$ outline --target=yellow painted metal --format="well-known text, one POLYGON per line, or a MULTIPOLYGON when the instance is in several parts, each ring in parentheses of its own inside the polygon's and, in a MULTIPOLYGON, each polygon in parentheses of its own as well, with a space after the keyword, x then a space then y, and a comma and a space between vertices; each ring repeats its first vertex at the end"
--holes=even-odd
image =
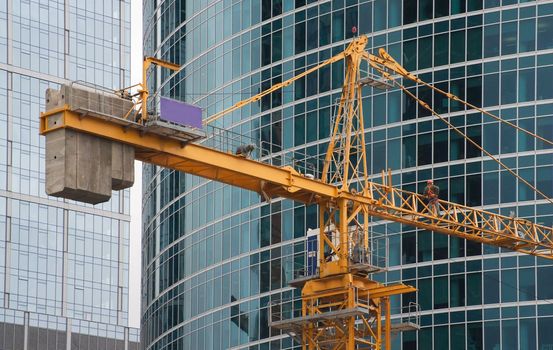
MULTIPOLYGON (((389 286, 349 273, 307 281, 302 291, 302 320, 297 322, 297 326, 301 329, 303 342, 302 349, 308 350, 321 349, 342 349, 353 350, 360 346, 382 349, 382 317, 390 315, 389 310, 384 308, 390 296, 417 291, 414 287, 401 284, 389 286), (312 322, 301 322, 309 317, 312 322)), ((385 323, 384 332, 388 335, 391 324, 385 323)))
POLYGON ((391 350, 391 308, 390 297, 388 296, 383 298, 384 305, 386 310, 385 313, 386 313, 385 324, 385 350, 391 350))
POLYGON ((152 64, 175 71, 179 71, 180 67, 179 65, 166 61, 153 57, 146 57, 143 62, 143 72, 141 88, 139 92, 140 96, 139 102, 141 110, 141 121, 144 122, 148 119, 147 102, 149 95, 149 91, 147 83, 147 74, 148 70, 152 64))
POLYGON ((164 167, 181 171, 260 193, 262 191, 272 197, 285 197, 305 203, 314 203, 318 197, 334 198, 338 196, 338 190, 335 186, 304 177, 292 169, 277 167, 191 143, 184 145, 179 141, 155 134, 144 132, 144 127, 134 128, 90 116, 83 118, 79 113, 66 109, 58 109, 52 112, 42 113, 40 126, 42 135, 60 128, 67 128, 132 145, 135 149, 135 159, 164 167), (54 125, 49 127, 48 118, 59 118, 60 114, 62 118, 54 125))
POLYGON ((187 144, 149 132, 143 124, 147 117, 146 103, 149 94, 146 83, 146 73, 151 63, 174 70, 180 69, 176 65, 150 57, 144 61, 143 82, 139 92, 142 116, 138 123, 124 124, 91 116, 84 117, 73 111, 67 106, 41 114, 41 135, 60 128, 68 128, 132 145, 135 149, 136 159, 257 192, 269 197, 283 197, 305 203, 319 203, 320 225, 319 251, 320 277, 307 282, 302 291, 302 316, 314 317, 314 321, 301 324, 302 349, 318 349, 325 348, 354 350, 356 345, 378 349, 390 347, 390 296, 416 291, 413 287, 402 285, 386 286, 352 272, 350 252, 353 243, 363 242, 363 247, 369 251, 370 236, 369 217, 371 216, 509 249, 553 260, 553 229, 524 220, 502 216, 497 214, 440 200, 437 211, 432 212, 421 195, 393 188, 389 180, 379 184, 369 181, 365 147, 359 68, 361 60, 367 60, 370 66, 378 70, 384 79, 394 80, 390 72, 409 78, 415 78, 381 49, 379 57, 366 53, 367 37, 358 37, 341 53, 291 79, 276 85, 265 91, 206 119, 204 123, 209 123, 247 104, 255 101, 327 65, 346 59, 346 75, 323 168, 323 177, 318 180, 307 178, 290 167, 277 167, 191 143, 187 144), (326 317, 337 310, 346 311, 342 316, 326 317), (381 320, 385 318, 383 343, 381 320))

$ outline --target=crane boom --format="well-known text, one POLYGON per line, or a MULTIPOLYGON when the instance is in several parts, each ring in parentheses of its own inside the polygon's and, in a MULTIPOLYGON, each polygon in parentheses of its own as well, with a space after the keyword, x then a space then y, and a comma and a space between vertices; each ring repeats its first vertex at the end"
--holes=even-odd
POLYGON ((125 143, 135 148, 135 158, 140 161, 191 174, 245 189, 266 194, 271 198, 282 197, 308 204, 313 204, 322 201, 334 201, 340 198, 365 206, 372 216, 429 230, 440 233, 462 237, 469 240, 507 248, 536 256, 553 259, 553 228, 479 209, 441 200, 440 204, 440 213, 437 217, 432 213, 425 202, 424 196, 387 185, 370 182, 367 195, 342 190, 335 185, 306 177, 289 167, 278 167, 192 143, 183 146, 181 142, 146 132, 139 124, 127 122, 136 127, 129 127, 104 119, 91 117, 83 118, 81 113, 71 110, 69 106, 44 112, 41 116, 41 135, 63 128, 65 128, 125 143), (55 124, 47 121, 53 119, 59 120, 55 124))

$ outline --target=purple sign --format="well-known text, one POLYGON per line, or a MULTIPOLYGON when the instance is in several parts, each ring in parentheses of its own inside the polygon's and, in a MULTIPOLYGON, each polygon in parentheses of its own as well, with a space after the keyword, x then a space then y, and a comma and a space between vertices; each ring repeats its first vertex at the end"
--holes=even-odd
POLYGON ((181 125, 201 129, 202 127, 202 112, 201 108, 175 100, 163 97, 160 97, 160 119, 181 125))

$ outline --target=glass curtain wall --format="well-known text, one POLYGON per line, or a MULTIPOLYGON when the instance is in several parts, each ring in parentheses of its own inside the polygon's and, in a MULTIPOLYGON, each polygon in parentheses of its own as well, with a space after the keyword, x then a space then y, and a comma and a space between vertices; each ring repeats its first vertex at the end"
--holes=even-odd
MULTIPOLYGON (((544 137, 553 140, 553 1, 479 0, 381 0, 285 1, 279 0, 205 1, 145 1, 144 52, 184 66, 176 76, 158 69, 149 72, 149 84, 156 93, 201 106, 206 117, 289 78, 342 51, 354 35, 352 28, 369 36, 368 50, 375 53, 381 46, 406 67, 427 81, 544 137)), ((298 346, 287 335, 267 328, 269 303, 300 295, 286 284, 304 264, 306 229, 318 227, 317 208, 286 200, 261 201, 260 195, 180 173, 145 165, 144 177, 142 337, 147 349, 290 349, 298 346)), ((374 232, 387 235, 389 271, 373 277, 389 283, 401 281, 417 287, 419 292, 392 299, 394 309, 415 301, 421 305, 421 331, 395 336, 393 349, 545 349, 553 346, 553 306, 548 282, 553 278, 552 262, 393 223, 374 222, 374 232)), ((514 214, 545 225, 553 225, 552 206, 478 150, 395 88, 387 91, 365 88, 363 101, 370 172, 378 182, 382 169, 391 169, 393 184, 407 190, 422 192, 427 179, 433 178, 443 199, 509 215, 514 214)), ((277 165, 289 156, 319 175, 326 150, 335 101, 339 96, 345 68, 340 61, 217 121, 214 126, 251 140, 277 165)), ((553 151, 549 146, 432 91, 405 81, 407 88, 468 135, 548 196, 553 196, 553 151)))
POLYGON ((137 348, 138 330, 128 328, 128 257, 130 230, 129 191, 115 192, 110 202, 95 206, 50 197, 45 194, 45 163, 44 138, 39 135, 39 114, 45 109, 45 90, 76 81, 92 86, 113 89, 129 83, 130 31, 130 1, 0 0, 0 348, 9 350, 85 348, 118 349, 130 345, 132 349, 137 348))

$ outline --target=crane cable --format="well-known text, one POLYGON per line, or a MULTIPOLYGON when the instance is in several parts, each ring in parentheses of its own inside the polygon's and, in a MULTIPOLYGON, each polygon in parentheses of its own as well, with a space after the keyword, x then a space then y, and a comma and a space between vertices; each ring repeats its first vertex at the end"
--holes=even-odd
POLYGON ((453 130, 456 132, 496 162, 502 167, 518 179, 529 187, 535 192, 541 195, 544 199, 553 204, 553 200, 547 196, 507 166, 497 158, 495 157, 476 142, 469 137, 439 114, 425 102, 420 99, 411 92, 404 86, 393 80, 398 87, 406 94, 415 100, 420 105, 432 113, 436 117, 440 119, 453 130))
POLYGON ((449 92, 440 89, 424 81, 417 77, 416 76, 416 80, 410 77, 406 77, 412 80, 435 91, 440 93, 453 100, 461 103, 467 106, 495 119, 529 135, 542 141, 552 146, 553 146, 553 141, 547 139, 524 128, 520 127, 515 124, 503 119, 498 116, 494 115, 494 114, 463 100, 457 96, 449 92))

